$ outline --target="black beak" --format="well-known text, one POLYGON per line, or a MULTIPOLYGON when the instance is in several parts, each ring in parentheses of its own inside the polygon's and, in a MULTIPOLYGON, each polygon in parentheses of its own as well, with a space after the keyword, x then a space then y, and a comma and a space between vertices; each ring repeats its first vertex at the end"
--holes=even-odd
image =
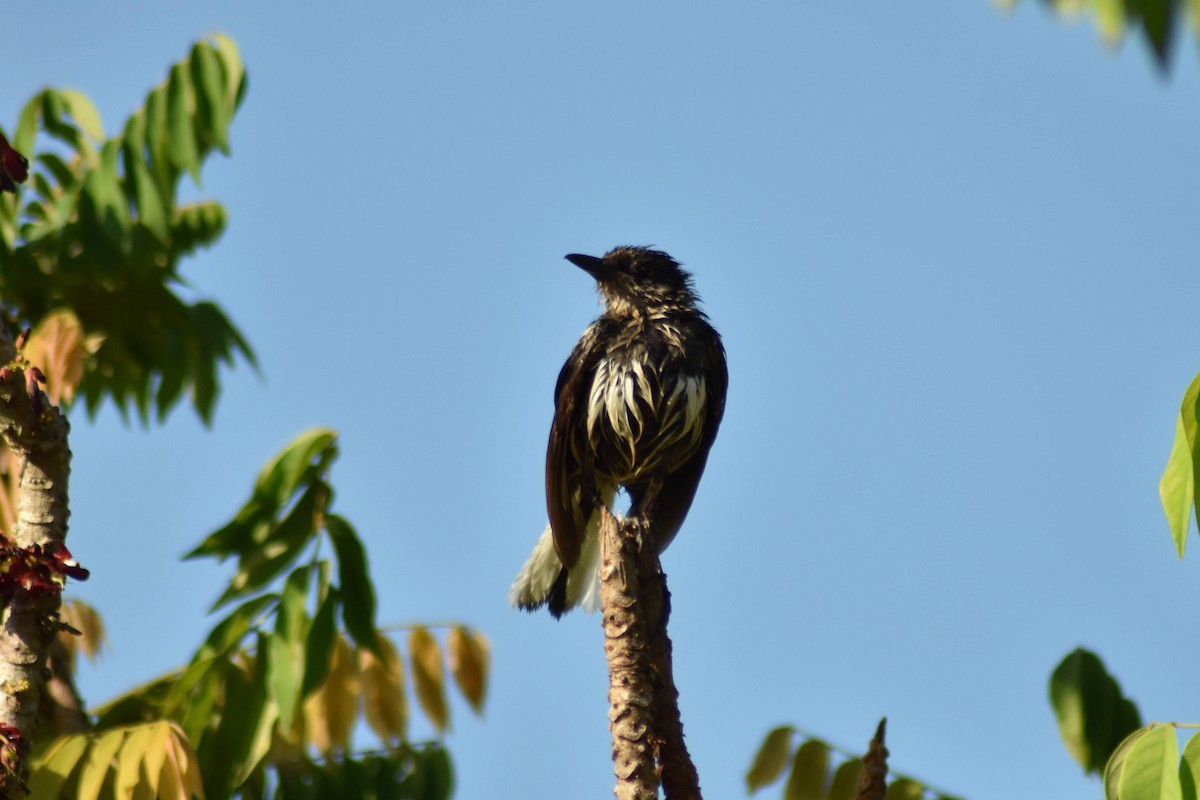
POLYGON ((593 256, 577 254, 569 254, 564 257, 576 266, 582 269, 598 281, 608 274, 609 270, 607 269, 603 259, 593 256))

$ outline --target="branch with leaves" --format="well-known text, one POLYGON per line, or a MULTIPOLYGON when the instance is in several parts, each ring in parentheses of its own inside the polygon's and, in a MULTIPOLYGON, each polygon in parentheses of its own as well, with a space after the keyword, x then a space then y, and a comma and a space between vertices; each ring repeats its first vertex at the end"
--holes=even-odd
MULTIPOLYGON (((1101 34, 1109 45, 1117 46, 1129 31, 1142 36, 1153 54, 1159 67, 1164 70, 1168 68, 1176 31, 1186 24, 1200 33, 1200 4, 1192 0, 1043 0, 1043 5, 1051 6, 1064 16, 1074 16, 1086 11, 1092 16, 1101 34)), ((1000 5, 1010 9, 1016 6, 1019 0, 996 0, 1000 5)))
MULTIPOLYGON (((146 684, 95 710, 93 730, 61 736, 37 756, 37 770, 30 784, 37 797, 96 797, 102 786, 114 786, 113 798, 135 785, 150 796, 176 796, 179 791, 215 798, 289 798, 317 796, 359 797, 377 793, 396 798, 448 799, 454 783, 449 756, 440 741, 414 742, 409 739, 405 665, 398 647, 375 622, 375 600, 364 546, 350 522, 333 511, 329 471, 338 454, 335 433, 318 428, 297 438, 261 470, 250 497, 230 522, 205 538, 189 555, 194 558, 236 559, 239 567, 213 608, 227 610, 186 667, 146 684), (355 750, 351 733, 363 719, 380 741, 377 750, 355 750)), ((488 640, 466 625, 450 624, 442 645, 428 625, 408 626, 408 662, 417 703, 440 735, 449 728, 446 669, 474 711, 482 711, 489 669, 488 640)))
POLYGON ((793 726, 781 726, 769 731, 761 743, 745 776, 748 794, 753 794, 785 776, 783 798, 819 798, 823 800, 863 800, 886 797, 892 800, 955 800, 952 796, 909 776, 898 774, 888 783, 888 751, 884 744, 886 723, 885 719, 880 722, 867 753, 861 756, 843 748, 834 747, 824 740, 801 731, 793 726), (800 741, 797 747, 794 743, 798 736, 800 741))
MULTIPOLYGON (((133 407, 144 422, 155 409, 160 421, 187 391, 198 414, 209 422, 216 403, 218 363, 232 364, 239 355, 253 365, 254 355, 238 330, 213 302, 186 302, 180 295, 182 260, 221 237, 227 216, 223 207, 212 199, 180 204, 178 197, 183 175, 199 184, 202 164, 213 151, 229 152, 229 125, 246 92, 245 71, 236 44, 219 34, 195 44, 115 135, 107 136, 94 104, 77 90, 47 88, 35 95, 22 110, 11 143, 19 152, 33 154, 28 186, 0 195, 0 293, 9 316, 38 335, 53 335, 45 323, 57 315, 78 330, 83 366, 78 375, 78 390, 91 413, 108 397, 126 414, 133 407)), ((0 151, 0 166, 10 163, 0 151)))

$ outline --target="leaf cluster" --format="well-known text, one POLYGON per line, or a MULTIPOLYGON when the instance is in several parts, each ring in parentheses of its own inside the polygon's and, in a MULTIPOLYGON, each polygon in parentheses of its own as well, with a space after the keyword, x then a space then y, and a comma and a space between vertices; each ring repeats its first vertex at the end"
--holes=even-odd
MULTIPOLYGON (((782 797, 786 800, 853 800, 856 796, 859 778, 863 768, 863 758, 833 747, 820 739, 807 736, 792 726, 780 726, 767 733, 757 751, 745 777, 748 794, 752 794, 786 776, 782 797), (799 737, 798 747, 793 745, 799 737)), ((898 775, 888 784, 886 796, 888 800, 955 800, 949 796, 932 789, 910 777, 898 775)))
POLYGON ((1122 741, 1142 725, 1140 714, 1135 704, 1123 694, 1117 681, 1110 675, 1097 655, 1079 647, 1062 660, 1050 676, 1049 693, 1061 737, 1068 751, 1086 772, 1099 774, 1122 741))
POLYGON ((22 110, 12 141, 19 151, 34 154, 32 174, 26 188, 0 198, 0 296, 10 318, 32 326, 59 309, 71 310, 94 346, 87 354, 79 390, 91 414, 109 396, 125 415, 133 406, 144 423, 154 407, 160 421, 187 391, 196 410, 206 422, 210 420, 217 393, 217 364, 231 365, 238 353, 253 365, 254 355, 238 330, 213 302, 186 302, 179 292, 185 285, 179 271, 182 258, 219 238, 226 224, 226 210, 215 201, 179 202, 182 175, 199 182, 201 165, 214 150, 229 152, 228 128, 246 90, 245 70, 235 43, 219 34, 194 45, 186 58, 170 67, 168 78, 149 92, 142 107, 126 121, 120 133, 106 137, 96 106, 79 91, 47 88, 35 95, 22 110))
MULTIPOLYGON (((1187 21, 1195 31, 1200 32, 1200 4, 1192 0, 1041 0, 1044 4, 1065 15, 1074 15, 1087 12, 1093 17, 1102 36, 1112 45, 1117 45, 1129 30, 1141 35, 1161 68, 1166 69, 1169 65, 1175 32, 1187 21)), ((1020 0, 997 0, 1001 5, 1012 8, 1020 0)))
MULTIPOLYGON (((250 497, 230 522, 208 536, 188 556, 194 558, 238 559, 238 568, 213 610, 226 610, 186 667, 153 681, 96 710, 95 733, 60 738, 38 757, 34 767, 62 777, 57 787, 64 797, 138 797, 124 792, 124 778, 138 773, 138 792, 165 769, 150 757, 158 752, 137 737, 157 736, 178 744, 172 763, 177 786, 193 780, 207 797, 279 798, 338 797, 445 798, 452 792, 453 776, 448 754, 439 742, 416 744, 408 740, 404 664, 394 643, 376 626, 374 597, 365 548, 350 522, 331 511, 333 491, 327 477, 338 450, 334 432, 317 428, 299 436, 261 470, 250 497), (353 750, 351 734, 361 719, 374 731, 384 749, 366 754, 353 750), (93 762, 107 764, 98 777, 87 771, 93 762), (85 794, 83 788, 108 787, 112 792, 85 794), (142 731, 168 720, 173 727, 142 731)), ((413 686, 419 704, 439 732, 449 727, 444 661, 476 712, 482 709, 488 672, 487 641, 479 634, 458 624, 447 635, 446 656, 434 635, 422 625, 411 628, 408 645, 413 686)))
POLYGON ((1079 647, 1063 659, 1051 675, 1049 691, 1061 738, 1071 756, 1089 773, 1102 775, 1106 800, 1200 800, 1200 734, 1192 735, 1180 753, 1177 729, 1198 727, 1171 723, 1152 723, 1144 727, 1137 706, 1124 695, 1118 683, 1097 655, 1079 647))

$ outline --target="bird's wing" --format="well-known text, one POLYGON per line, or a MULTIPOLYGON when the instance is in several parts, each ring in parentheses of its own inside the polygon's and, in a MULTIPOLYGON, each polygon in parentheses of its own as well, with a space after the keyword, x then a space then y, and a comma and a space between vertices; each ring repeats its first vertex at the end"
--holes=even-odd
POLYGON ((599 321, 587 329, 560 371, 555 394, 555 410, 549 438, 546 463, 546 501, 556 552, 563 565, 570 568, 578 561, 587 520, 580 504, 587 500, 580 497, 581 484, 586 458, 590 461, 586 427, 588 396, 601 351, 596 345, 599 326, 599 321))
POLYGON ((728 376, 725 352, 718 335, 705 322, 698 322, 709 330, 687 338, 697 349, 688 353, 687 361, 697 366, 704 383, 705 399, 703 430, 700 447, 693 456, 664 478, 655 503, 654 520, 655 536, 660 553, 671 542, 681 526, 690 508, 706 465, 708 454, 715 439, 724 413, 728 381, 728 376))

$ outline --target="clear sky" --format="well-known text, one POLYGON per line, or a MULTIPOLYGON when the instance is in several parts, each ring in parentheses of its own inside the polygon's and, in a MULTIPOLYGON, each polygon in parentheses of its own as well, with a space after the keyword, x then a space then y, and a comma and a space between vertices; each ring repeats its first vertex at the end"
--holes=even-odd
POLYGON ((242 46, 251 88, 231 131, 233 155, 207 164, 202 192, 228 205, 228 235, 185 267, 196 295, 220 302, 258 350, 266 379, 241 366, 229 374, 211 430, 183 408, 151 431, 125 427, 110 407, 93 422, 74 415, 71 548, 94 577, 71 589, 105 614, 113 648, 80 682, 93 703, 179 664, 201 640, 223 573, 179 556, 238 509, 260 464, 304 428, 323 424, 342 432, 336 505, 367 540, 384 623, 464 619, 492 638, 495 672, 483 721, 457 703, 450 744, 463 799, 612 796, 600 620, 522 615, 506 607, 506 590, 544 524, 542 467, 557 369, 598 306, 589 278, 561 258, 566 252, 600 253, 617 244, 656 244, 687 264, 729 349, 729 409, 690 519, 664 558, 676 604, 672 624, 686 730, 708 797, 735 798, 758 740, 771 726, 791 722, 858 749, 887 714, 893 766, 974 800, 1008 797, 1093 798, 1098 792, 1061 747, 1045 694, 1050 669, 1078 644, 1098 650, 1149 720, 1200 720, 1195 641, 1185 611, 1200 598, 1200 552, 1177 562, 1156 494, 1183 391, 1200 366, 1197 343, 1200 69, 1190 40, 1166 81, 1137 41, 1109 54, 1089 24, 1064 24, 1031 1, 1010 16, 983 1, 792 3, 374 3, 34 4, 6 13, 0 119, 10 131, 25 100, 45 84, 87 92, 112 132, 198 36, 222 30, 242 46))

